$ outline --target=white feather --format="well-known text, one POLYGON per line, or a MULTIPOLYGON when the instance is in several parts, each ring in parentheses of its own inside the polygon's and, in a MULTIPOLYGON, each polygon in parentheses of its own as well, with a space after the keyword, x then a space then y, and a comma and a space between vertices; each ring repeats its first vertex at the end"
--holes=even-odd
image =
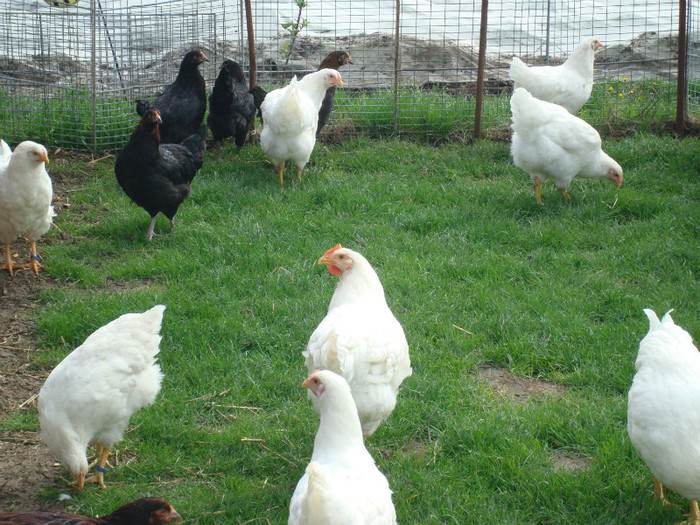
POLYGON ((691 500, 700 500, 700 441, 697 437, 700 433, 700 354, 692 341, 691 335, 674 323, 669 312, 660 321, 652 310, 644 309, 651 327, 640 344, 635 366, 637 371, 628 394, 627 428, 630 439, 640 456, 662 484, 691 500))
MULTIPOLYGON (((372 435, 383 420, 389 416, 395 407, 398 389, 404 379, 412 374, 408 345, 403 329, 386 303, 383 287, 370 264, 360 253, 342 247, 337 253, 347 254, 352 260, 352 267, 341 274, 326 316, 311 335, 304 355, 308 373, 318 369, 331 370, 343 376, 350 385, 365 437, 372 435)), ((317 405, 316 396, 311 396, 312 401, 317 405)))
POLYGON ((321 422, 314 443, 312 458, 297 486, 291 499, 288 525, 395 525, 396 516, 387 479, 378 469, 363 443, 361 429, 350 388, 344 379, 331 371, 317 371, 310 376, 318 379, 324 385, 318 396, 321 422))
POLYGON ((593 83, 594 52, 602 46, 593 36, 585 39, 577 46, 572 54, 561 66, 528 66, 517 57, 513 58, 509 72, 510 79, 514 81, 516 88, 522 87, 526 89, 536 98, 561 105, 572 114, 578 112, 589 98, 591 94, 593 83))
POLYGON ((158 305, 145 312, 125 314, 97 330, 57 365, 48 377, 39 394, 38 405, 42 438, 74 476, 87 473, 86 447, 91 443, 99 444, 108 449, 120 440, 132 414, 154 401, 160 389, 162 374, 156 359, 161 338, 159 334, 165 305, 158 305))

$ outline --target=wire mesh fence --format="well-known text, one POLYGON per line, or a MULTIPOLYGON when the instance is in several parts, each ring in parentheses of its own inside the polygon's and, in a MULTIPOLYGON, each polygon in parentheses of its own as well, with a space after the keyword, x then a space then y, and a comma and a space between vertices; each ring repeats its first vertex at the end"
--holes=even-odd
POLYGON ((688 31, 688 94, 687 98, 688 104, 688 112, 691 117, 700 118, 700 1, 696 1, 689 2, 688 31))
MULTIPOLYGON (((73 7, 55 8, 40 0, 0 0, 0 133, 9 143, 31 138, 53 146, 91 150, 115 150, 123 146, 136 122, 135 99, 151 99, 175 78, 181 58, 188 49, 201 48, 211 60, 200 67, 210 90, 222 60, 231 57, 250 69, 244 2, 217 0, 83 0, 73 7)), ((257 83, 268 89, 283 85, 293 76, 315 70, 330 50, 348 50, 354 61, 341 69, 345 88, 337 91, 335 110, 324 132, 325 137, 363 132, 441 137, 471 133, 475 117, 481 2, 458 0, 380 0, 359 2, 348 0, 252 0, 257 83)), ((595 35, 607 46, 596 57, 594 93, 579 115, 601 130, 612 132, 634 125, 673 119, 675 108, 678 41, 678 0, 595 2, 588 0, 490 0, 488 13, 482 126, 494 134, 507 133, 510 120, 508 67, 514 55, 531 64, 561 64, 583 37, 595 35)), ((698 114, 698 0, 692 0, 689 9, 689 112, 698 114)))

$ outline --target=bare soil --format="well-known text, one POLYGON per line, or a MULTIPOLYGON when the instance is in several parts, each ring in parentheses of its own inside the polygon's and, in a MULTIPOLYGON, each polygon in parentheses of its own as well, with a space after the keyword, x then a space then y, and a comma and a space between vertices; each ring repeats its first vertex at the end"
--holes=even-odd
POLYGON ((513 375, 506 368, 490 367, 484 367, 479 370, 479 377, 489 382, 496 393, 508 396, 519 402, 526 402, 534 395, 542 394, 547 395, 559 395, 565 392, 565 388, 562 385, 533 378, 522 377, 513 375))
MULTIPOLYGON (((42 273, 37 277, 30 269, 19 269, 11 277, 5 272, 0 273, 0 413, 4 417, 20 412, 36 412, 36 397, 49 371, 36 366, 31 359, 31 355, 38 350, 34 326, 30 320, 32 311, 36 306, 39 293, 43 288, 53 286, 51 280, 42 273)), ((58 507, 35 497, 39 491, 48 487, 51 480, 60 470, 55 464, 55 458, 41 440, 38 432, 20 431, 0 431, 0 511, 25 510, 44 510, 58 507)), ((18 261, 24 260, 29 244, 21 239, 11 245, 18 261)))
MULTIPOLYGON (((0 271, 0 419, 12 421, 13 417, 22 417, 26 414, 36 417, 36 397, 50 370, 37 365, 32 358, 33 354, 40 351, 35 326, 32 320, 34 308, 38 306, 41 293, 58 285, 45 273, 40 271, 38 276, 28 269, 16 269, 11 277, 5 270, 0 271)), ((37 431, 0 430, 0 511, 41 510, 62 510, 58 503, 39 499, 37 494, 51 486, 52 480, 65 473, 40 437, 37 423, 37 431)), ((64 176, 63 171, 76 157, 89 162, 90 157, 70 154, 58 150, 50 154, 51 161, 50 168, 54 191, 53 204, 56 213, 70 206, 70 192, 79 182, 64 176)), ((19 238, 11 244, 11 252, 15 261, 22 265, 29 257, 29 242, 19 238)), ((58 240, 55 235, 48 235, 41 238, 36 244, 40 257, 45 246, 58 240)), ((3 428, 13 428, 10 423, 3 428)), ((4 259, 4 245, 1 254, 4 259)), ((22 422, 21 427, 28 426, 22 422)))

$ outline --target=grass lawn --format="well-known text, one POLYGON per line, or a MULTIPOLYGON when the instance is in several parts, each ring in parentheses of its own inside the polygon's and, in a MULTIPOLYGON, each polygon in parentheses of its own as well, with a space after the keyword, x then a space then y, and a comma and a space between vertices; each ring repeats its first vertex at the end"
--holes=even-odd
MULTIPOLYGON (((70 238, 62 238, 54 228, 39 246, 47 271, 60 285, 44 293, 36 316, 42 349, 38 365, 54 366, 94 330, 122 314, 165 303, 160 360, 166 378, 156 403, 136 414, 120 448, 128 463, 108 472, 106 492, 91 485, 67 502, 73 512, 102 514, 130 500, 147 495, 164 496, 190 524, 286 523, 289 499, 310 457, 318 419, 300 385, 306 374, 301 351, 325 313, 337 280, 315 261, 337 242, 361 252, 375 266, 395 315, 405 328, 415 374, 404 382, 395 411, 367 444, 393 489, 399 523, 509 524, 528 523, 670 523, 680 520, 688 502, 670 493, 678 507, 665 508, 652 499, 652 476, 631 445, 626 432, 626 394, 631 383, 638 344, 649 327, 641 308, 652 308, 660 315, 674 307, 676 322, 700 339, 700 140, 637 135, 603 144, 626 171, 621 191, 610 182, 575 179, 567 203, 550 183, 543 187, 544 206, 537 206, 529 177, 511 163, 508 143, 447 144, 437 148, 404 141, 355 138, 336 146, 318 145, 299 185, 289 165, 284 189, 259 147, 224 147, 221 161, 210 151, 171 232, 161 215, 153 242, 144 240, 149 217, 120 191, 113 173, 113 158, 91 165, 77 161, 50 166, 50 173, 72 180, 71 206, 54 220, 70 238), (556 383, 561 391, 522 399, 497 393, 478 373, 484 366, 507 367, 511 374, 556 383)), ((0 428, 38 429, 37 415, 0 417, 0 428)), ((39 497, 52 499, 69 488, 59 479, 39 497)))

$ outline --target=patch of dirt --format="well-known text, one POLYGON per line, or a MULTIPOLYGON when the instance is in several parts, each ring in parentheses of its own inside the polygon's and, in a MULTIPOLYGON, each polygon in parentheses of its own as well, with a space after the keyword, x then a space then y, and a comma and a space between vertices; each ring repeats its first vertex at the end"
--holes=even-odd
POLYGON ((489 382, 496 393, 513 397, 516 401, 525 402, 535 395, 560 395, 566 391, 565 387, 556 383, 512 375, 506 368, 490 367, 487 366, 480 369, 478 373, 479 378, 483 379, 489 382))
MULTIPOLYGON (((31 320, 33 310, 38 304, 38 297, 42 291, 55 287, 56 283, 43 272, 36 276, 30 269, 16 269, 11 277, 5 270, 0 271, 0 417, 5 418, 19 412, 36 412, 36 397, 50 371, 37 366, 31 358, 32 354, 39 351, 34 324, 31 320)), ((0 511, 27 510, 62 510, 58 504, 37 499, 37 494, 50 485, 52 478, 64 472, 40 437, 38 431, 0 431, 0 511)), ((54 191, 53 205, 57 215, 70 205, 70 193, 77 182, 67 180, 61 172, 76 156, 65 152, 56 151, 50 153, 51 163, 50 173, 52 178, 54 191)), ((19 238, 11 244, 11 252, 15 260, 22 265, 29 257, 29 242, 19 238)), ((36 244, 40 257, 45 245, 59 241, 56 235, 42 237, 36 244)), ((4 259, 4 245, 1 252, 4 259)))
MULTIPOLYGON (((36 411, 36 397, 49 371, 40 368, 33 364, 30 357, 32 353, 38 351, 33 324, 29 320, 32 310, 36 305, 36 299, 41 289, 54 284, 43 274, 36 276, 29 269, 19 269, 11 277, 4 270, 0 275, 0 414, 6 416, 17 412, 36 411)), ((35 499, 37 493, 48 485, 51 479, 60 469, 54 466, 55 458, 40 438, 38 432, 12 431, 1 431, 0 439, 0 510, 44 510, 58 507, 49 503, 35 499)), ((23 261, 28 249, 28 242, 19 240, 11 245, 13 254, 17 254, 16 260, 23 261)))
POLYGON ((571 472, 584 471, 588 469, 592 463, 591 458, 571 454, 561 449, 556 449, 550 456, 550 460, 554 465, 555 469, 571 472))

